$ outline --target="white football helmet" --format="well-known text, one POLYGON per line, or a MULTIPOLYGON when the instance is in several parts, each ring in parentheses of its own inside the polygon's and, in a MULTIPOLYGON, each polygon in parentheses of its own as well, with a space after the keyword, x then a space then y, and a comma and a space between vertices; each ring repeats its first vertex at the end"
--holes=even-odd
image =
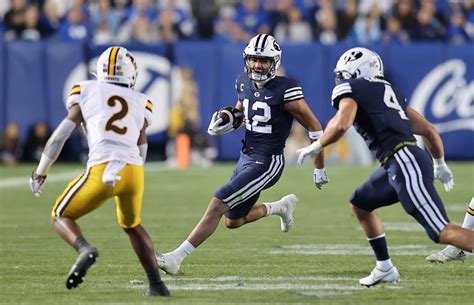
POLYGON ((365 48, 359 47, 349 49, 349 50, 342 54, 337 63, 334 72, 337 82, 343 79, 358 78, 384 77, 383 63, 379 55, 375 52, 365 48))
POLYGON ((245 48, 243 53, 244 61, 244 70, 247 74, 250 79, 257 82, 264 82, 274 77, 276 72, 280 66, 281 60, 281 55, 282 51, 279 45, 272 35, 264 34, 258 34, 250 40, 248 44, 245 48), (253 71, 250 67, 248 60, 253 57, 268 58, 273 62, 268 70, 262 73, 257 73, 253 71))
POLYGON ((110 47, 101 54, 97 62, 96 76, 98 81, 110 83, 121 84, 133 89, 137 78, 138 72, 136 63, 134 57, 126 48, 118 46, 110 47))

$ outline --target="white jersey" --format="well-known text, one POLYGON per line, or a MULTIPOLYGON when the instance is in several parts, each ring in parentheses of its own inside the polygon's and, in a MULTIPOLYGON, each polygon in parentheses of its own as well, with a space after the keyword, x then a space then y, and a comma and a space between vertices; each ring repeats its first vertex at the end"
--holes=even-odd
POLYGON ((68 109, 76 104, 80 106, 84 122, 89 148, 88 167, 114 160, 136 165, 143 165, 143 161, 140 155, 137 143, 141 131, 146 121, 146 127, 151 124, 153 105, 144 94, 128 88, 103 82, 91 81, 84 81, 79 83, 72 88, 66 101, 66 105, 68 109))

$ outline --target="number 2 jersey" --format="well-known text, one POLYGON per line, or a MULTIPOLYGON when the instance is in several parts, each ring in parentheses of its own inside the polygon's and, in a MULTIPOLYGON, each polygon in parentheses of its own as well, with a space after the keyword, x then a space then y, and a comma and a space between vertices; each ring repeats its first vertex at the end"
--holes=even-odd
POLYGON ((66 105, 68 109, 76 104, 80 106, 89 147, 88 167, 114 160, 136 165, 143 165, 143 161, 139 153, 137 142, 142 128, 151 124, 153 105, 145 95, 132 89, 104 82, 90 81, 84 81, 79 83, 72 88, 66 101, 66 105))
POLYGON ((286 77, 276 76, 270 80, 261 88, 257 88, 254 82, 248 78, 247 74, 243 73, 238 76, 236 83, 236 88, 239 100, 242 104, 245 118, 246 133, 245 134, 243 152, 254 152, 267 155, 282 154, 284 149, 286 140, 290 134, 293 118, 290 113, 284 110, 284 104, 286 103, 304 98, 302 88, 298 81, 286 77))
POLYGON ((334 107, 338 109, 340 100, 345 97, 349 97, 355 100, 358 106, 355 120, 353 125, 358 133, 362 136, 371 151, 375 153, 377 159, 382 162, 385 156, 400 143, 407 142, 416 142, 410 123, 405 113, 407 106, 405 99, 398 99, 394 92, 390 83, 382 79, 374 78, 346 79, 337 84, 333 90, 332 95, 332 102, 334 107))

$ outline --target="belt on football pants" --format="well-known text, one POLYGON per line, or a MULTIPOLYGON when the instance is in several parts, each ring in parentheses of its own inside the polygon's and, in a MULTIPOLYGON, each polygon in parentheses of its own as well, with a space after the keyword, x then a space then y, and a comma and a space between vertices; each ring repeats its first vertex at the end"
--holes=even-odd
POLYGON ((412 146, 417 145, 417 143, 413 141, 405 141, 398 143, 398 144, 387 152, 383 157, 381 161, 381 164, 382 166, 386 164, 386 163, 391 157, 395 155, 395 153, 404 147, 408 146, 412 146))

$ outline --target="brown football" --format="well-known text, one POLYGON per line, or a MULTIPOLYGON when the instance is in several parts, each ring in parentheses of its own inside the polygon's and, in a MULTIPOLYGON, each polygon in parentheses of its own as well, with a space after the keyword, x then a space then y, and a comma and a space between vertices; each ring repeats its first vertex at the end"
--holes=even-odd
POLYGON ((236 108, 231 106, 227 106, 219 110, 218 114, 219 118, 222 118, 222 122, 218 126, 222 126, 230 122, 235 129, 236 129, 242 124, 244 117, 244 116, 243 112, 236 108))

